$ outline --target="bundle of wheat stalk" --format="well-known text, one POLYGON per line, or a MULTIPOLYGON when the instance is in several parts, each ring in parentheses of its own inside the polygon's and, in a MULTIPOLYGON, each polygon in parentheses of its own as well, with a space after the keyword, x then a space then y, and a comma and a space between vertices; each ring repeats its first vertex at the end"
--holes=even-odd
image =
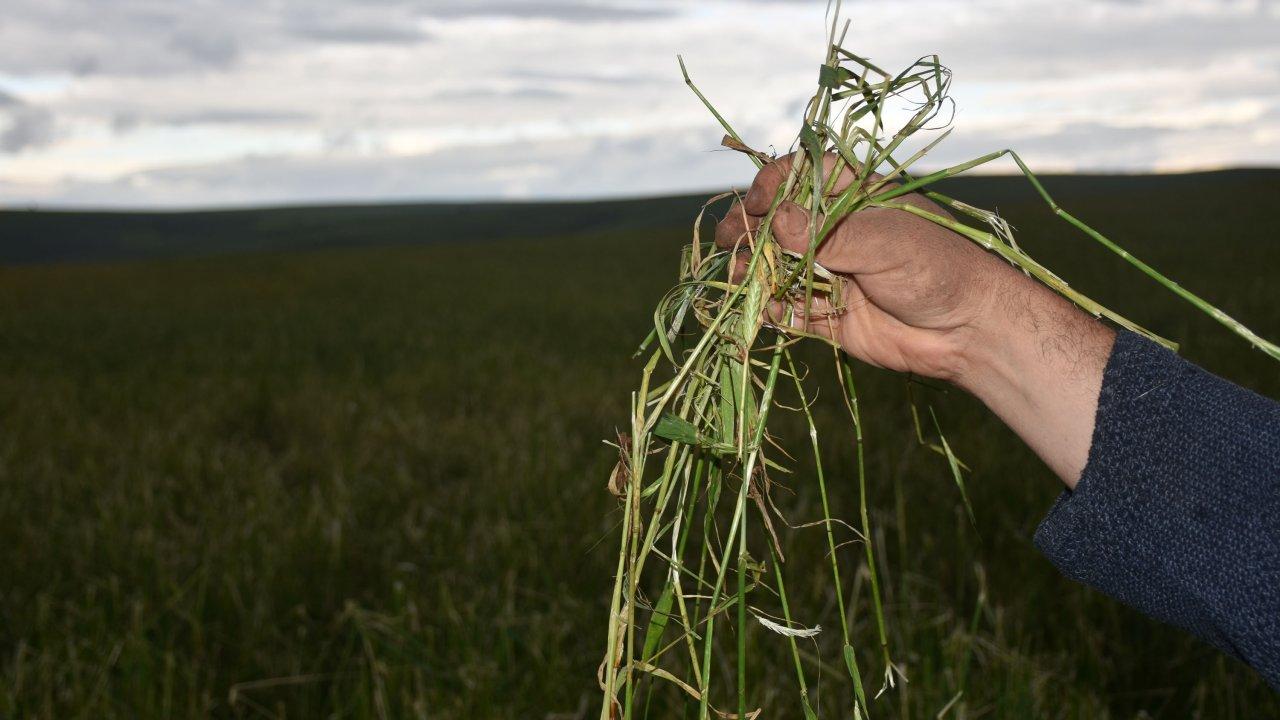
MULTIPOLYGON (((762 222, 732 251, 700 239, 701 212, 681 259, 679 280, 654 309, 655 327, 637 354, 651 352, 631 401, 630 431, 616 438, 620 459, 607 483, 622 505, 623 519, 605 656, 597 675, 604 694, 600 718, 630 718, 639 714, 641 684, 668 684, 705 718, 753 718, 761 712, 747 705, 747 633, 762 632, 793 658, 799 706, 806 718, 817 718, 805 665, 844 666, 852 704, 839 713, 868 718, 873 687, 851 643, 845 583, 855 572, 840 565, 837 536, 853 535, 866 552, 860 571, 869 581, 854 585, 868 594, 879 642, 876 681, 882 692, 902 679, 888 643, 868 511, 862 426, 852 365, 833 345, 835 372, 852 424, 860 508, 854 524, 833 517, 810 401, 814 394, 791 350, 804 337, 831 343, 805 328, 841 310, 841 282, 814 260, 816 250, 842 218, 868 208, 895 208, 938 223, 991 251, 1092 314, 1170 347, 1174 346, 1081 294, 1018 248, 1009 227, 996 213, 970 206, 933 190, 931 184, 1008 155, 1054 213, 1267 354, 1280 360, 1280 349, 1161 274, 1058 206, 1014 151, 1003 150, 916 177, 909 169, 949 134, 949 129, 901 161, 895 156, 912 135, 938 121, 948 106, 949 71, 932 55, 893 75, 841 46, 848 28, 833 20, 817 89, 807 106, 788 173, 762 222), (768 477, 787 457, 767 430, 780 384, 794 388, 798 411, 808 426, 816 485, 823 516, 814 525, 826 534, 825 570, 830 573, 840 627, 833 631, 798 623, 807 614, 789 603, 784 578, 784 556, 774 529, 778 516, 768 494, 768 477), (785 251, 769 233, 774 211, 787 200, 810 212, 810 236, 807 253, 785 251), (820 633, 841 632, 841 658, 803 660, 798 642, 820 633), (899 198, 918 191, 974 224, 933 213, 899 198), (884 126, 889 102, 913 109, 896 131, 884 126), (851 170, 858 180, 837 190, 836 177, 851 170), (782 319, 765 311, 771 306, 791 308, 782 319), (817 297, 824 312, 814 313, 817 297)), ((726 130, 724 143, 762 166, 773 158, 751 149, 691 81, 681 59, 684 80, 726 130)), ((963 467, 939 431, 933 449, 944 456, 965 506, 963 467)), ((735 197, 728 193, 710 199, 708 205, 735 197)))

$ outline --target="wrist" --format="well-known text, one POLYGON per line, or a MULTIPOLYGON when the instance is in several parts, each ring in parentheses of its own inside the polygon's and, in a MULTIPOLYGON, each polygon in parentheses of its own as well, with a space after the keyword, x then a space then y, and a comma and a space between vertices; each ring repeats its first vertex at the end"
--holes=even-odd
POLYGON ((1116 332, 1049 289, 1020 274, 989 297, 990 306, 974 320, 953 382, 979 399, 1016 431, 1069 487, 1073 487, 1087 459, 1102 376, 1115 338, 1116 332))
POLYGON ((1042 302, 1035 282, 1001 263, 983 277, 983 282, 972 284, 977 288, 967 313, 968 319, 956 332, 951 364, 953 369, 948 381, 981 398, 980 390, 1002 381, 1009 374, 1008 361, 1011 349, 1018 345, 1017 313, 1011 311, 1011 306, 1042 302))
POLYGON ((1105 365, 1114 337, 1113 330, 1053 291, 1021 273, 1008 272, 985 291, 965 329, 963 344, 956 355, 954 383, 975 394, 994 386, 1009 385, 1025 386, 1055 375, 1065 381, 1083 375, 1090 376, 1105 365))

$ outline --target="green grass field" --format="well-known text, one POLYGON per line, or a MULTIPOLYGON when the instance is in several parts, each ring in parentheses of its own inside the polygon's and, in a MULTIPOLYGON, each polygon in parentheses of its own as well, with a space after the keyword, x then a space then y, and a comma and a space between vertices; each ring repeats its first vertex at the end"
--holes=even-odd
MULTIPOLYGON (((230 224, 227 248, 271 251, 215 256, 5 267, 0 277, 0 717, 595 718, 619 509, 603 485, 614 458, 601 441, 625 423, 626 402, 640 367, 629 355, 646 331, 652 304, 672 279, 686 221, 601 222, 531 233, 440 230, 420 217, 392 232, 336 213, 293 211, 300 228, 345 224, 350 241, 289 253, 253 235, 255 223, 230 224)), ((933 718, 964 683, 965 694, 947 718, 1250 718, 1280 716, 1280 701, 1243 665, 1059 576, 1029 540, 1060 484, 994 417, 956 392, 931 396, 952 445, 973 470, 968 479, 978 525, 970 528, 943 462, 915 444, 900 377, 862 368, 874 512, 894 652, 912 682, 872 705, 885 718, 933 718)), ((1268 337, 1280 337, 1280 219, 1274 214, 1280 171, 1159 178, 1049 179, 1064 205, 1268 337)), ((954 183, 952 192, 979 205, 997 204, 1019 230, 1022 245, 1081 289, 1185 346, 1185 355, 1265 395, 1280 396, 1278 367, 1055 220, 1011 179, 954 183)), ((799 717, 786 643, 763 632, 751 635, 753 702, 770 718, 799 717)), ((787 532, 789 591, 809 622, 836 625, 814 529, 787 532)), ((833 500, 845 518, 856 513, 841 407, 832 392, 816 408, 837 486, 833 500)), ((0 213, 5 248, 44 242, 49 227, 73 227, 90 245, 102 217, 0 213)), ((777 499, 795 523, 815 520, 816 493, 801 470, 777 499)), ((166 216, 175 244, 199 234, 205 254, 222 248, 204 220, 166 216)), ((864 593, 854 621, 864 666, 879 670, 864 593)), ((842 717, 838 669, 812 668, 831 686, 822 717, 842 717)), ((272 216, 275 237, 294 237, 287 217, 272 216)), ((58 252, 34 250, 14 259, 58 259, 58 252)), ((852 544, 839 550, 854 567, 863 550, 852 544)), ((506 206, 513 223, 531 209, 506 206)))

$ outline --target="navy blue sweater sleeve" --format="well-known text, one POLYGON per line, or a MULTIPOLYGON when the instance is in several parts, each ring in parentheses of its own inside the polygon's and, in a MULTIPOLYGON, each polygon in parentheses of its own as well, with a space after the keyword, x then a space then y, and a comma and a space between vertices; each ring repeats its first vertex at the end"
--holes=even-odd
POLYGON ((1076 489, 1061 495, 1037 530, 1035 544, 1066 576, 1091 586, 1155 618, 1184 628, 1254 667, 1274 689, 1280 690, 1280 404, 1212 375, 1163 348, 1132 333, 1121 332, 1106 367, 1088 461, 1076 489))

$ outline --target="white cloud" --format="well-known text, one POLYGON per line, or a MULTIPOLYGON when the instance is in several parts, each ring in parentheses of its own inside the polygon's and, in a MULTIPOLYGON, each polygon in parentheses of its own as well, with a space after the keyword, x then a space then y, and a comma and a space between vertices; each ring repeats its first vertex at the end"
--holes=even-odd
MULTIPOLYGON (((128 206, 278 203, 351 199, 610 196, 703 189, 748 180, 751 167, 736 155, 715 151, 720 130, 679 79, 674 56, 683 52, 698 84, 753 145, 784 150, 821 61, 825 2, 510 0, 282 0, 204 0, 160 5, 144 0, 9 0, 0 32, 0 119, 0 202, 128 206)), ((955 70, 956 130, 931 159, 949 164, 998 147, 1015 146, 1036 167, 1049 170, 1158 170, 1280 163, 1280 3, 1089 0, 1067 4, 1041 0, 921 0, 911 3, 845 2, 847 15, 856 19, 848 43, 891 67, 935 51, 955 70)))

